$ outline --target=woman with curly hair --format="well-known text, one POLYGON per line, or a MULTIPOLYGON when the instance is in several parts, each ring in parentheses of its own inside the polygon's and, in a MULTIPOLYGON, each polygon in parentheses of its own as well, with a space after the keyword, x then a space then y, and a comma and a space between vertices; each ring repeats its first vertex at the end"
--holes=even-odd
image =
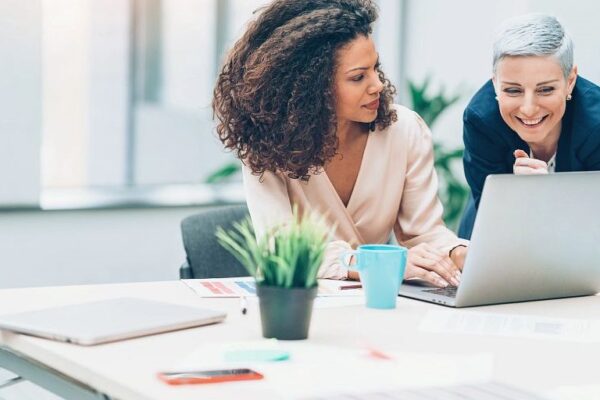
POLYGON ((243 161, 243 176, 248 205, 256 233, 261 236, 271 227, 291 218, 294 204, 301 210, 313 209, 326 216, 336 229, 319 272, 320 277, 340 279, 357 279, 357 275, 340 264, 337 257, 343 252, 363 243, 386 243, 392 231, 399 243, 410 248, 405 278, 421 278, 437 286, 458 285, 466 251, 464 244, 442 222, 442 207, 437 197, 437 179, 434 171, 431 135, 421 117, 406 108, 391 104, 395 90, 380 68, 374 44, 370 36, 378 12, 371 0, 275 0, 264 8, 231 50, 218 78, 214 92, 213 109, 218 120, 217 131, 221 141, 243 161))

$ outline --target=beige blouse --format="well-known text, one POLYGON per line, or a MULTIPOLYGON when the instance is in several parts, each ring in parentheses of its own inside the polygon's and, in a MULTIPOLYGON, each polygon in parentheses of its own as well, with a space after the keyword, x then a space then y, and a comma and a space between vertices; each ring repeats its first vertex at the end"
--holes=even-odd
POLYGON ((347 269, 341 265, 338 259, 343 252, 362 244, 387 243, 392 231, 400 244, 409 248, 421 243, 427 243, 444 251, 467 242, 457 238, 453 232, 446 228, 442 220, 443 208, 437 196, 438 182, 433 165, 433 154, 431 134, 423 120, 414 112, 402 106, 394 105, 399 120, 384 130, 377 130, 369 134, 354 189, 346 208, 323 170, 311 176, 308 182, 290 179, 283 174, 266 172, 261 180, 247 168, 242 168, 248 207, 257 236, 262 236, 272 226, 291 219, 292 205, 297 204, 300 212, 311 207, 325 216, 337 227, 319 271, 320 278, 343 279, 347 278, 347 269))

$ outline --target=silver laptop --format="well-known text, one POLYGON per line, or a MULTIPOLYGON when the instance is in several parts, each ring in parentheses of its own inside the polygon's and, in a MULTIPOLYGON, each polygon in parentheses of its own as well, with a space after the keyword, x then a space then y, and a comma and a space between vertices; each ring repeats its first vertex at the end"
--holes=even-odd
POLYGON ((492 175, 487 177, 459 287, 439 289, 417 282, 405 281, 400 290, 400 295, 454 307, 460 307, 592 295, 600 292, 600 172, 575 172, 534 176, 492 175))
POLYGON ((55 307, 33 311, 0 316, 0 329, 61 341, 83 345, 92 345, 148 335, 220 322, 224 320, 227 315, 223 312, 133 298, 117 298, 107 300, 55 307))

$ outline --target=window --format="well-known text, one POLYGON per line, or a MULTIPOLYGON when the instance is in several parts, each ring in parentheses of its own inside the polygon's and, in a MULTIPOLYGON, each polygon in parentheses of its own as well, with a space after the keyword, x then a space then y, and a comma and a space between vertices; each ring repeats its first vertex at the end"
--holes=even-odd
MULTIPOLYGON (((42 142, 42 183, 45 188, 141 187, 151 185, 201 183, 208 175, 234 158, 222 150, 221 144, 215 136, 210 105, 213 86, 223 54, 242 33, 253 12, 268 2, 253 0, 128 0, 42 0, 42 75, 43 95, 42 142)), ((401 1, 382 1, 380 6, 385 8, 374 38, 386 40, 382 50, 382 60, 390 77, 397 77, 399 69, 398 57, 399 43, 395 35, 378 38, 377 32, 397 32, 401 1)))

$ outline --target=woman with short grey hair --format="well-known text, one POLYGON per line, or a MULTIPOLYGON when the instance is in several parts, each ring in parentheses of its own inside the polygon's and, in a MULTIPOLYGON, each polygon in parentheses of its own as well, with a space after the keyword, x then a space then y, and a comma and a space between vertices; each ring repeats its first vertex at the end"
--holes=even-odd
POLYGON ((469 239, 486 176, 492 174, 512 173, 519 174, 543 174, 565 171, 583 171, 600 170, 600 87, 577 75, 577 67, 573 61, 573 42, 556 17, 540 14, 528 14, 508 20, 500 28, 493 46, 493 76, 472 98, 463 115, 465 152, 464 159, 465 174, 472 192, 473 198, 465 214, 459 235, 469 239))

